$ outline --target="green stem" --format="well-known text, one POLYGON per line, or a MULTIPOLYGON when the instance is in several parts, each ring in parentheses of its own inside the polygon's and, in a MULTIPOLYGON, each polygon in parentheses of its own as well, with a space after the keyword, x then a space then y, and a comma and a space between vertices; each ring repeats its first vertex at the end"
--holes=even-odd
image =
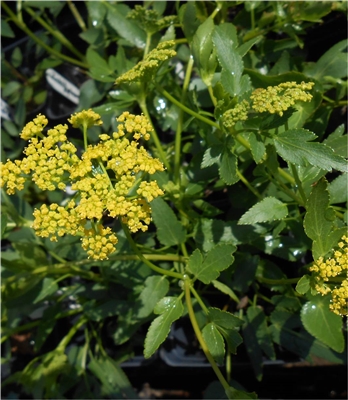
POLYGON ((257 198, 261 200, 263 198, 259 192, 253 187, 251 185, 249 182, 238 169, 237 171, 237 175, 244 184, 257 198))
POLYGON ((83 130, 83 134, 84 148, 86 152, 87 150, 88 145, 87 128, 87 122, 84 122, 82 126, 83 130))
POLYGON ((88 320, 85 316, 81 316, 80 320, 75 324, 72 327, 68 333, 61 341, 57 347, 56 350, 59 351, 64 352, 66 347, 70 341, 76 333, 81 326, 82 326, 89 321, 88 320))
POLYGON ((190 280, 186 275, 184 281, 185 295, 186 303, 190 320, 196 336, 204 353, 212 367, 217 377, 226 391, 230 388, 228 383, 222 374, 210 352, 203 337, 197 322, 194 311, 192 305, 190 294, 190 290, 191 284, 190 280))
POLYGON ((144 115, 147 117, 151 124, 153 128, 153 130, 151 134, 151 139, 152 139, 159 154, 159 157, 162 163, 163 163, 169 172, 171 169, 170 165, 166 157, 156 131, 153 124, 149 113, 147 108, 145 95, 143 94, 141 98, 138 99, 138 103, 144 115))
POLYGON ((159 85, 156 84, 156 88, 160 93, 174 104, 187 113, 204 122, 211 126, 215 127, 215 128, 220 130, 220 126, 215 122, 201 115, 185 106, 185 105, 181 104, 181 102, 176 99, 171 95, 164 89, 159 85))
POLYGON ((215 108, 217 104, 217 101, 213 93, 213 90, 211 85, 209 85, 208 87, 207 85, 209 95, 210 95, 211 100, 214 106, 215 108))
POLYGON ((147 32, 146 41, 143 57, 143 61, 144 60, 146 56, 149 52, 151 42, 152 34, 148 33, 147 32))
POLYGON ((166 270, 155 265, 148 260, 143 255, 139 250, 136 245, 136 244, 130 234, 129 230, 127 226, 121 222, 122 227, 124 231, 128 241, 131 246, 133 250, 141 261, 142 261, 150 268, 156 272, 160 274, 170 276, 179 279, 183 279, 183 275, 179 273, 172 271, 166 270))
MULTIPOLYGON (((174 181, 178 184, 180 184, 181 150, 182 126, 183 128, 183 111, 184 110, 180 109, 178 121, 175 138, 174 159, 174 181)), ((185 103, 186 96, 190 81, 192 71, 194 62, 193 57, 190 57, 187 66, 183 86, 181 98, 181 104, 185 103)))
POLYGON ((24 9, 39 23, 54 37, 58 40, 69 50, 84 62, 85 62, 85 56, 75 48, 69 40, 58 30, 54 27, 49 24, 45 21, 38 15, 29 7, 25 7, 24 9))
POLYGON ((51 47, 47 45, 38 37, 26 26, 24 22, 21 22, 4 1, 0 4, 5 10, 13 22, 30 37, 39 45, 43 48, 48 52, 53 55, 59 59, 81 67, 85 69, 89 68, 88 64, 85 63, 70 57, 63 54, 51 47))
POLYGON ((78 11, 74 4, 71 0, 67 0, 68 8, 69 6, 70 10, 74 16, 76 20, 82 31, 86 31, 87 29, 87 28, 84 21, 82 17, 78 11))
MULTIPOLYGON (((3 335, 1 338, 1 343, 5 342, 8 338, 17 333, 24 331, 28 331, 41 324, 43 320, 39 319, 37 320, 20 326, 9 330, 5 335, 3 331, 3 335)), ((74 315, 79 313, 82 311, 80 308, 78 309, 69 310, 60 314, 55 315, 54 318, 56 320, 74 315)))
POLYGON ((194 285, 190 285, 190 289, 192 293, 196 299, 197 301, 200 305, 205 314, 208 315, 208 311, 209 312, 203 301, 193 286, 194 285))
POLYGON ((304 204, 306 204, 307 200, 302 184, 302 182, 300 181, 298 173, 296 168, 291 162, 290 164, 291 170, 295 179, 296 184, 298 188, 299 192, 304 204))

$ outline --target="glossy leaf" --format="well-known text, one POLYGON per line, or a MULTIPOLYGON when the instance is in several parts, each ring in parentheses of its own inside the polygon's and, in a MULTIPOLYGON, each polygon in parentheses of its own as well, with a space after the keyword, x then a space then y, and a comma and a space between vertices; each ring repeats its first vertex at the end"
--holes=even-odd
POLYGON ((170 207, 162 198, 157 198, 151 202, 152 215, 154 223, 157 228, 157 236, 159 240, 163 245, 167 246, 171 246, 179 244, 184 242, 186 236, 186 232, 181 224, 170 207))
POLYGON ((155 313, 161 313, 161 315, 155 319, 154 319, 149 328, 145 339, 144 350, 144 354, 145 358, 151 357, 168 336, 172 323, 176 320, 180 318, 184 310, 182 303, 180 299, 175 297, 167 297, 159 301, 155 309, 155 313))
POLYGON ((288 215, 288 211, 287 207, 283 202, 279 200, 274 197, 267 197, 256 204, 243 215, 237 223, 243 225, 250 224, 254 224, 260 222, 264 222, 284 219, 288 215))
POLYGON ((203 261, 202 253, 197 249, 193 252, 188 261, 187 270, 194 275, 194 278, 199 280, 206 284, 210 283, 210 282, 218 277, 221 271, 229 267, 233 263, 234 259, 232 255, 233 252, 236 251, 236 247, 231 244, 222 244, 216 246, 208 252, 203 261))
POLYGON ((209 323, 203 328, 202 332, 203 338, 206 343, 209 350, 211 354, 215 360, 218 364, 223 364, 224 360, 225 351, 225 347, 223 338, 219 331, 213 323, 209 323))
POLYGON ((319 168, 329 171, 336 169, 343 172, 348 172, 348 165, 345 159, 335 154, 331 148, 321 143, 314 142, 310 142, 316 138, 316 135, 304 129, 293 129, 282 133, 273 139, 277 152, 284 160, 292 163, 298 165, 306 166, 308 163, 319 168))
POLYGON ((192 50, 194 59, 200 72, 201 77, 203 82, 208 86, 210 86, 212 81, 217 64, 216 56, 215 51, 212 40, 212 36, 214 29, 214 24, 213 19, 209 18, 203 23, 199 26, 192 40, 192 50))
POLYGON ((233 97, 237 95, 241 92, 241 88, 240 84, 244 66, 243 65, 242 57, 241 57, 236 49, 237 45, 234 33, 235 29, 232 24, 223 24, 216 27, 213 34, 213 41, 217 52, 217 56, 221 67, 222 67, 221 78, 225 90, 233 97))
POLYGON ((345 344, 342 327, 342 318, 330 311, 329 307, 330 301, 330 296, 324 296, 319 295, 312 297, 312 299, 303 305, 301 312, 301 319, 304 326, 309 333, 337 352, 341 352, 344 350, 345 344))

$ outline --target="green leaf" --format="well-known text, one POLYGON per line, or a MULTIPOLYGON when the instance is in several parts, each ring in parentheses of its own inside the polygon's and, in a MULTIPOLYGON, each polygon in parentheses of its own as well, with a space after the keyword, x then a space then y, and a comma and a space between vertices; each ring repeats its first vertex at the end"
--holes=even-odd
POLYGON ((189 2, 185 4, 183 4, 180 8, 179 13, 179 17, 185 36, 189 42, 190 42, 196 31, 200 25, 201 23, 197 16, 197 12, 196 3, 194 2, 189 2))
POLYGON ((8 23, 5 19, 1 19, 1 36, 3 37, 14 38, 15 36, 15 34, 12 29, 8 23))
POLYGON ((153 311, 155 307, 159 300, 163 298, 167 293, 169 289, 169 283, 167 279, 163 276, 151 276, 146 279, 145 283, 145 287, 142 291, 139 297, 139 305, 137 300, 136 306, 138 310, 136 314, 136 318, 144 318, 150 315, 153 311))
POLYGON ((231 288, 223 283, 216 280, 214 280, 211 282, 216 289, 229 296, 238 304, 240 300, 239 299, 231 288))
POLYGON ((118 315, 124 311, 128 305, 128 302, 117 299, 112 299, 96 306, 93 302, 89 302, 85 303, 83 307, 84 313, 91 321, 100 321, 108 317, 112 317, 113 316, 118 315))
POLYGON ((156 305, 155 312, 162 314, 151 323, 145 339, 144 350, 144 358, 150 358, 164 341, 168 335, 171 326, 174 321, 180 318, 184 310, 181 299, 174 297, 166 297, 159 301, 160 302, 156 305))
POLYGON ((203 23, 199 26, 192 40, 192 48, 193 56, 199 70, 202 81, 208 86, 210 86, 212 81, 217 64, 216 56, 212 41, 212 36, 214 29, 214 24, 213 19, 209 18, 203 23))
POLYGON ((118 399, 137 399, 138 397, 136 393, 132 387, 126 375, 118 363, 111 358, 107 356, 103 356, 99 358, 93 358, 91 362, 89 363, 88 368, 102 383, 102 391, 103 395, 109 398, 118 399))
POLYGON ((337 352, 343 352, 345 345, 344 337, 342 327, 342 318, 330 311, 329 307, 330 303, 330 296, 326 296, 316 295, 309 301, 303 305, 301 312, 301 319, 304 326, 309 333, 337 352))
POLYGON ((256 204, 251 208, 244 214, 237 223, 242 225, 253 224, 260 222, 265 222, 284 219, 288 215, 288 211, 287 207, 284 203, 279 200, 275 198, 270 196, 265 198, 256 204))
POLYGON ((1 217, 0 224, 1 222, 1 238, 4 238, 4 234, 7 226, 7 215, 5 214, 4 213, 1 217))
POLYGON ((343 40, 333 46, 312 66, 305 68, 304 73, 308 76, 312 77, 320 82, 325 76, 331 76, 337 78, 343 78, 347 76, 347 55, 346 51, 347 47, 347 40, 343 40))
POLYGON ((212 356, 217 363, 222 365, 224 361, 225 349, 224 341, 222 336, 218 330, 213 323, 209 323, 203 328, 202 333, 203 337, 212 356))
POLYGON ((225 389, 225 392, 229 400, 230 399, 257 399, 257 394, 254 392, 247 392, 236 389, 231 386, 229 388, 225 389))
POLYGON ((261 163, 265 160, 266 156, 266 148, 261 136, 252 132, 247 133, 247 140, 249 141, 250 147, 251 152, 254 160, 257 164, 261 163))
POLYGON ((235 32, 235 28, 231 23, 226 23, 215 27, 212 37, 217 53, 217 57, 222 68, 221 77, 221 81, 226 91, 233 97, 237 95, 241 92, 241 79, 244 68, 242 58, 236 49, 238 42, 236 42, 235 32))
POLYGON ((306 292, 310 289, 310 285, 311 279, 310 281, 310 276, 306 274, 297 282, 296 288, 295 288, 298 293, 303 294, 308 293, 306 292))
POLYGON ((327 181, 323 177, 313 188, 307 200, 306 208, 307 210, 304 220, 304 228, 308 237, 313 240, 313 245, 312 249, 313 253, 313 257, 316 261, 321 256, 325 256, 327 252, 331 250, 332 244, 330 239, 330 234, 334 226, 334 222, 330 216, 329 202, 329 193, 327 189, 327 181))
POLYGON ((242 325, 243 324, 243 320, 236 316, 226 311, 221 310, 217 308, 209 307, 208 310, 208 315, 209 321, 220 327, 226 328, 227 329, 231 329, 236 328, 242 325))
POLYGON ((348 175, 346 174, 342 174, 336 178, 328 185, 328 189, 330 197, 330 204, 334 204, 347 202, 348 200, 348 193, 347 189, 348 175))
POLYGON ((229 244, 221 244, 216 246, 208 252, 202 263, 202 256, 199 250, 197 249, 193 252, 188 261, 187 267, 187 271, 193 274, 195 278, 201 281, 206 284, 208 284, 219 276, 220 272, 221 271, 229 267, 233 263, 234 259, 232 255, 233 252, 236 251, 236 246, 229 244))
POLYGON ((57 283, 61 278, 56 279, 45 277, 42 283, 42 287, 38 295, 33 302, 33 304, 36 304, 43 300, 47 297, 55 293, 56 293, 59 288, 58 284, 57 283))
POLYGON ((205 168, 210 166, 214 164, 218 164, 220 163, 221 155, 223 152, 223 146, 221 145, 215 145, 205 150, 203 157, 202 163, 201 164, 201 168, 205 168))
POLYGON ((151 202, 152 215, 153 221, 157 228, 157 236, 159 240, 163 245, 167 246, 171 246, 179 244, 184 242, 186 237, 186 231, 183 227, 170 207, 163 199, 158 197, 151 202))
POLYGON ((302 329, 299 330, 300 318, 296 316, 291 312, 277 310, 272 313, 271 318, 272 324, 270 328, 274 342, 286 349, 298 355, 308 361, 312 363, 312 354, 328 360, 332 362, 341 364, 346 362, 344 355, 335 352, 327 347, 325 344, 318 340, 313 340, 313 336, 309 334, 306 330, 302 329))
POLYGON ((331 172, 333 168, 344 172, 348 172, 348 166, 347 161, 343 158, 335 154, 331 148, 321 143, 308 143, 316 138, 315 134, 304 129, 294 129, 283 132, 273 139, 277 153, 286 161, 297 165, 306 166, 308 163, 312 165, 331 172))
POLYGON ((271 338, 270 332, 269 332, 265 314, 261 308, 254 306, 247 308, 247 318, 249 323, 255 331, 256 338, 259 345, 263 352, 271 359, 275 359, 275 353, 273 345, 271 338))
POLYGON ((127 40, 135 46, 141 49, 145 48, 146 40, 146 33, 140 28, 136 22, 126 18, 127 15, 130 10, 129 7, 124 4, 118 4, 116 3, 112 5, 108 4, 107 11, 107 19, 111 27, 123 38, 127 40))
POLYGON ((221 166, 220 164, 219 172, 220 178, 228 185, 232 185, 239 181, 239 177, 237 174, 237 167, 238 159, 236 155, 231 152, 232 151, 227 150, 222 153, 221 166))

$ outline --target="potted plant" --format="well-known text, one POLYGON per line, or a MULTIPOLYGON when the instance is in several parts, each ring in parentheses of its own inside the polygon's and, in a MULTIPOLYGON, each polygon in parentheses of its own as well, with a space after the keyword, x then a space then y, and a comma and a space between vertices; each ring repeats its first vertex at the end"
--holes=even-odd
MULTIPOLYGON (((2 2, 3 35, 10 39, 4 49, 3 97, 10 110, 4 123, 1 171, 2 201, 2 267, 4 392, 7 397, 29 395, 35 398, 135 398, 147 395, 164 396, 163 392, 149 392, 132 372, 132 367, 155 373, 150 386, 163 388, 165 374, 176 377, 166 396, 208 397, 238 399, 265 395, 262 378, 270 368, 283 367, 284 379, 291 379, 288 365, 327 363, 345 373, 345 321, 347 313, 347 145, 345 132, 346 86, 346 39, 340 35, 316 56, 307 51, 313 36, 328 23, 344 21, 346 2, 145 2, 141 5, 129 2, 2 2), (193 366, 208 378, 196 390, 176 374, 179 366, 194 374, 193 366), (27 36, 12 45, 18 28, 27 36)), ((343 392, 341 381, 332 390, 343 392)))

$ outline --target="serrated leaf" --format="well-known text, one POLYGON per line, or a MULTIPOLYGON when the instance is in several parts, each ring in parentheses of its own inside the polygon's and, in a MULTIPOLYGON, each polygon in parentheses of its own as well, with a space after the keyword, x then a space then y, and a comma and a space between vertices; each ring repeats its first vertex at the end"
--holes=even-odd
POLYGON ((324 256, 331 248, 331 242, 329 246, 328 239, 334 225, 334 221, 330 218, 328 218, 329 202, 329 193, 327 189, 327 181, 323 177, 313 188, 307 200, 306 208, 307 210, 304 220, 304 226, 305 232, 309 238, 313 240, 313 257, 316 261, 320 256, 324 256))
POLYGON ((215 27, 212 37, 216 50, 219 62, 222 68, 221 77, 221 81, 226 91, 233 97, 237 95, 241 92, 241 86, 240 86, 244 65, 241 57, 236 49, 237 44, 236 39, 233 33, 235 28, 232 24, 227 23, 215 27))
POLYGON ((201 168, 205 168, 210 166, 214 164, 219 164, 221 157, 222 152, 223 154, 223 146, 221 145, 217 145, 210 148, 209 148, 204 152, 203 159, 201 164, 201 168))
POLYGON ((335 154, 331 148, 321 143, 309 143, 316 138, 316 135, 311 132, 304 129, 293 129, 283 132, 274 138, 274 142, 277 153, 286 161, 297 165, 306 166, 308 163, 312 165, 331 172, 334 169, 344 172, 348 172, 348 165, 345 159, 335 154))
POLYGON ((174 297, 168 297, 160 300, 160 304, 156 306, 156 311, 163 310, 163 313, 152 322, 149 328, 145 339, 144 350, 144 358, 150 358, 164 341, 168 335, 172 323, 176 320, 180 318, 184 310, 181 299, 174 297))
POLYGON ((242 216, 238 222, 239 225, 248 224, 254 224, 260 222, 265 222, 284 219, 288 215, 288 211, 287 207, 284 203, 279 200, 275 198, 270 196, 265 198, 256 204, 251 208, 244 214, 242 216))
POLYGON ((209 307, 208 310, 208 315, 209 321, 214 323, 214 324, 227 329, 232 329, 240 326, 243 324, 243 320, 230 313, 226 311, 221 310, 217 308, 209 307))
POLYGON ((266 157, 266 148, 264 143, 260 137, 260 136, 252 132, 249 132, 247 137, 250 144, 250 149, 254 160, 257 164, 263 161, 266 157))
POLYGON ((317 295, 312 298, 312 300, 304 304, 301 311, 301 319, 304 326, 310 334, 337 352, 341 352, 344 350, 345 344, 342 328, 342 318, 330 311, 329 307, 330 303, 330 296, 325 296, 317 295))
POLYGON ((297 283, 296 288, 295 288, 297 292, 301 294, 305 294, 310 288, 310 276, 306 274, 302 277, 300 279, 297 283))
POLYGON ((219 364, 223 364, 224 361, 225 349, 224 341, 222 336, 216 327, 211 323, 209 323, 203 328, 202 333, 203 337, 211 354, 215 361, 219 364))
POLYGON ((219 276, 220 272, 221 271, 229 267, 233 263, 234 259, 232 255, 233 252, 236 251, 236 246, 229 244, 221 244, 216 246, 208 252, 205 258, 202 263, 202 256, 199 250, 197 249, 194 251, 189 259, 187 267, 188 272, 192 273, 195 279, 198 279, 204 283, 208 284, 219 276))
POLYGON ((348 183, 348 175, 346 174, 342 174, 336 178, 329 184, 328 189, 330 197, 330 204, 334 204, 347 202, 348 200, 348 189, 347 191, 348 183))
POLYGON ((152 215, 153 221, 157 228, 157 236, 159 240, 163 245, 167 246, 171 246, 179 244, 184 242, 186 237, 186 232, 185 230, 170 207, 163 199, 158 197, 151 202, 152 215))
POLYGON ((220 178, 228 185, 232 185, 239 181, 239 177, 237 174, 237 166, 238 160, 237 156, 228 150, 222 153, 221 166, 220 164, 219 172, 220 178))

